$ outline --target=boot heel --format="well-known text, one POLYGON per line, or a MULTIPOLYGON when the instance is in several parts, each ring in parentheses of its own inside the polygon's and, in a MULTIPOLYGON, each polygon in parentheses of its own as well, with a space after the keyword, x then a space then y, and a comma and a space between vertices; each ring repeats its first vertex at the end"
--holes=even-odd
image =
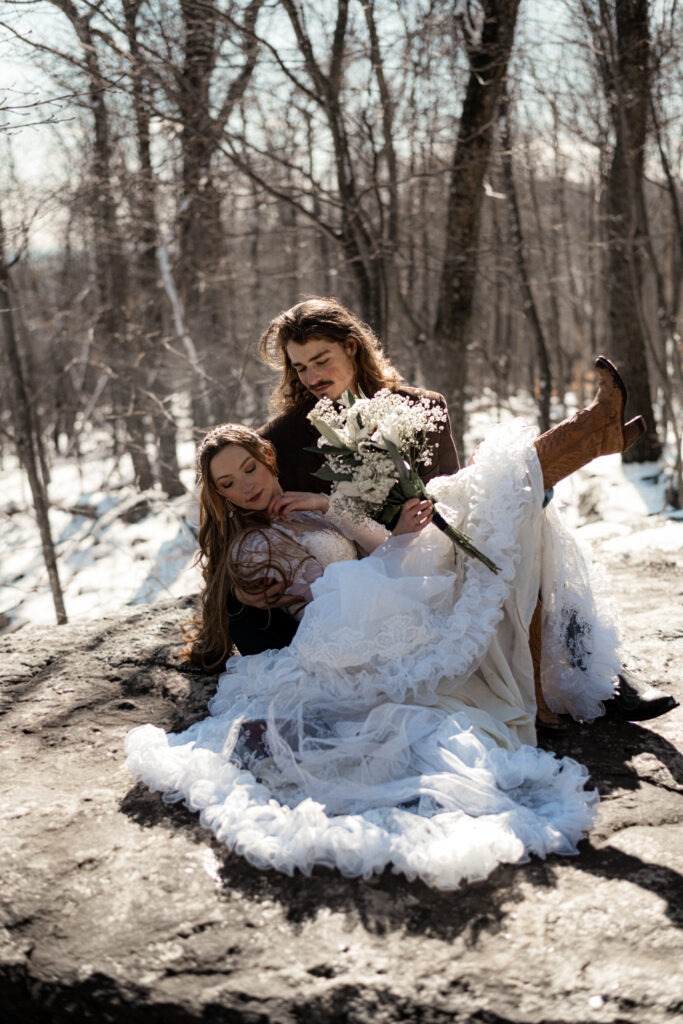
POLYGON ((623 432, 624 446, 622 450, 626 451, 646 432, 646 424, 644 418, 639 415, 623 425, 623 432))

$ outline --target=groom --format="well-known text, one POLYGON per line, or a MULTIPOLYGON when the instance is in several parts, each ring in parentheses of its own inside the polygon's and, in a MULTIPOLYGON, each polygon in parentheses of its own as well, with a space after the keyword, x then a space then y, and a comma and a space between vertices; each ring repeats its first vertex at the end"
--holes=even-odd
MULTIPOLYGON (((371 396, 382 388, 417 397, 427 396, 446 409, 444 396, 403 385, 398 371, 390 364, 372 330, 336 300, 315 298, 304 301, 274 317, 260 341, 259 355, 269 365, 280 370, 281 376, 270 403, 280 413, 260 429, 261 435, 272 442, 277 454, 278 476, 284 490, 329 491, 331 485, 312 475, 322 464, 321 457, 309 449, 317 446, 318 434, 306 415, 323 396, 335 401, 348 389, 371 396)), ((241 593, 231 613, 230 631, 237 648, 244 655, 289 645, 298 624, 285 610, 286 598, 277 598, 274 588, 262 598, 241 593)), ((624 669, 620 675, 618 694, 606 703, 606 712, 613 717, 635 722, 658 717, 676 706, 676 700, 636 678, 624 669)), ((424 483, 435 476, 454 473, 460 468, 448 418, 435 439, 434 461, 423 476, 424 483)))

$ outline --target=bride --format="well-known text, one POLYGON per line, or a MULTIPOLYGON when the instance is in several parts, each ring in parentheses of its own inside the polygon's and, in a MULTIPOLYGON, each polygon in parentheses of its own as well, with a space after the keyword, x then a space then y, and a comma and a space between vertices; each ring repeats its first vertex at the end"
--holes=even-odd
MULTIPOLYGON (((392 535, 375 523, 359 525, 332 514, 325 495, 281 491, 273 446, 247 427, 226 424, 211 431, 199 446, 200 544, 205 587, 191 652, 207 666, 220 666, 231 650, 226 600, 231 587, 254 593, 277 577, 296 604, 299 627, 289 648, 228 660, 205 719, 179 734, 169 735, 149 724, 133 730, 125 741, 130 771, 170 802, 182 800, 223 843, 261 869, 310 873, 316 864, 337 868, 345 875, 367 877, 387 867, 445 890, 488 875, 498 863, 524 861, 529 855, 572 854, 593 820, 597 801, 584 766, 536 747, 534 673, 527 635, 541 586, 544 594, 544 688, 555 709, 589 720, 601 714, 620 666, 618 633, 580 552, 551 507, 542 508, 550 458, 528 428, 506 424, 489 435, 469 467, 429 483, 440 511, 499 566, 498 574, 454 551, 450 541, 431 524, 432 505, 415 499, 406 503, 392 535)), ((557 461, 557 433, 551 458, 557 461)))

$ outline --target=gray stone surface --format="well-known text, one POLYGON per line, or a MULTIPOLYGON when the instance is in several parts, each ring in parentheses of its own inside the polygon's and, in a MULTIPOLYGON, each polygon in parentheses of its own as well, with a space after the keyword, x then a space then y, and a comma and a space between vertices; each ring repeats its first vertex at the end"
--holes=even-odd
MULTIPOLYGON (((293 1024, 383 1022, 633 1022, 638 1024, 683 1021, 683 708, 646 726, 618 723, 572 724, 562 733, 544 736, 544 745, 587 763, 603 797, 599 820, 577 856, 499 868, 488 880, 445 895, 388 873, 364 882, 321 870, 309 878, 258 872, 219 845, 189 812, 132 783, 123 766, 123 740, 128 729, 147 720, 174 730, 203 715, 215 683, 178 660, 179 623, 189 616, 185 601, 136 610, 95 624, 24 630, 0 641, 2 732, 0 763, 2 854, 0 865, 0 1020, 3 1024, 96 1022, 293 1024)), ((683 699, 683 557, 682 553, 614 559, 610 568, 634 666, 648 664, 667 689, 683 699)))

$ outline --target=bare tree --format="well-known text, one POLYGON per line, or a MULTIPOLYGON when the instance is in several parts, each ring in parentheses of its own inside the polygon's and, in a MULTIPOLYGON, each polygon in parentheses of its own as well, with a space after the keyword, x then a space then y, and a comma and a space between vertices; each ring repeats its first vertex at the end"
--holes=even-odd
POLYGON ((156 211, 156 184, 151 155, 151 86, 145 73, 145 59, 140 47, 138 21, 142 0, 122 0, 125 33, 129 49, 129 62, 136 148, 139 168, 132 190, 132 229, 134 240, 133 264, 137 283, 131 298, 129 318, 131 332, 137 335, 135 347, 144 355, 138 371, 147 378, 145 383, 151 398, 151 417, 157 444, 159 480, 162 488, 170 498, 186 492, 179 475, 175 421, 169 406, 172 388, 169 377, 168 354, 161 344, 165 326, 165 304, 158 264, 158 248, 159 230, 156 211))
POLYGON ((10 405, 16 448, 20 463, 27 475, 32 495, 41 541, 44 559, 47 570, 58 624, 66 623, 67 619, 48 514, 49 504, 45 479, 42 473, 36 445, 37 432, 32 413, 32 405, 26 387, 16 337, 10 279, 10 268, 6 260, 6 247, 2 215, 0 210, 0 319, 5 346, 6 360, 10 381, 7 396, 10 405))
POLYGON ((544 432, 550 428, 550 403, 552 384, 549 355, 543 328, 533 293, 526 253, 513 164, 512 141, 509 101, 505 87, 503 86, 500 103, 501 141, 501 160, 508 203, 510 240, 512 247, 521 291, 524 314, 535 344, 535 354, 539 377, 539 428, 544 432))
POLYGON ((195 423, 205 427, 211 424, 203 422, 205 409, 213 420, 233 418, 235 389, 234 372, 235 353, 231 323, 236 318, 226 306, 227 258, 221 212, 222 196, 215 179, 214 161, 225 127, 244 96, 256 64, 259 49, 254 27, 264 0, 252 0, 246 5, 242 24, 232 16, 227 20, 215 0, 179 0, 184 34, 182 65, 172 69, 174 81, 174 97, 180 123, 180 142, 182 155, 181 192, 177 218, 179 249, 175 272, 186 315, 186 327, 197 349, 204 371, 211 362, 211 374, 204 378, 209 390, 203 403, 195 403, 195 423), (212 101, 211 91, 217 88, 217 59, 222 38, 222 26, 226 26, 240 40, 244 56, 242 65, 230 81, 219 102, 212 101))
POLYGON ((451 166, 446 225, 445 251, 442 265, 437 316, 433 333, 434 357, 437 362, 439 378, 452 404, 455 441, 459 449, 464 450, 465 401, 467 384, 467 350, 468 328, 472 312, 478 265, 478 239, 485 178, 492 146, 497 108, 507 69, 513 43, 519 0, 483 0, 480 31, 472 30, 463 20, 470 70, 451 166))
POLYGON ((93 120, 92 155, 92 198, 91 211, 95 243, 94 260, 99 302, 95 325, 96 345, 101 358, 109 363, 112 371, 111 389, 115 414, 124 427, 128 438, 128 448, 139 487, 144 490, 153 486, 154 476, 145 447, 144 398, 137 392, 133 373, 141 353, 135 350, 135 340, 128 331, 127 310, 129 291, 129 270, 120 226, 112 177, 112 148, 110 120, 106 92, 107 80, 102 70, 95 34, 92 25, 93 10, 80 11, 71 0, 49 0, 67 16, 82 47, 81 66, 87 77, 89 109, 93 120))
POLYGON ((646 327, 642 303, 644 226, 642 221, 643 201, 643 174, 651 84, 649 13, 648 0, 622 0, 613 6, 604 0, 581 0, 583 13, 592 35, 600 76, 610 112, 614 143, 606 184, 605 213, 608 248, 608 266, 610 347, 630 385, 629 408, 645 417, 647 433, 623 458, 627 461, 648 461, 658 459, 662 446, 657 434, 651 395, 650 370, 646 353, 646 327))

